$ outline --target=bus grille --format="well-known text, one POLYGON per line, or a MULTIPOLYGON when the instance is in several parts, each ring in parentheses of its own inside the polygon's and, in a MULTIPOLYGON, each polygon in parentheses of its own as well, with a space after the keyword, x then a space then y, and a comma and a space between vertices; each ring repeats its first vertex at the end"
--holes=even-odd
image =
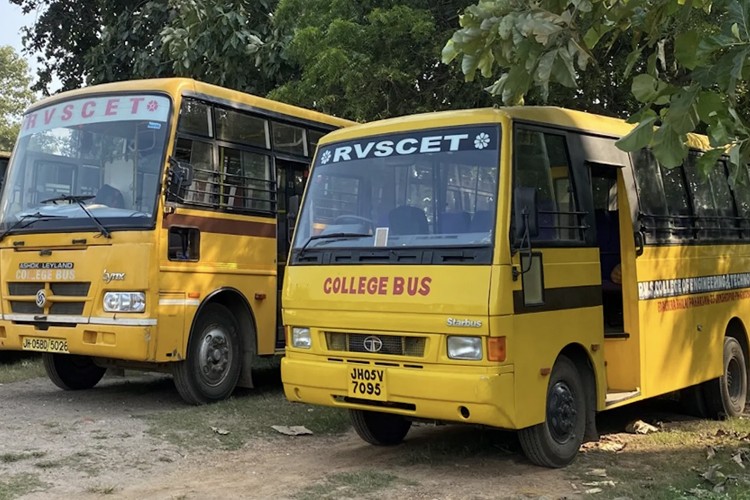
POLYGON ((10 305, 11 312, 19 314, 52 315, 79 315, 83 314, 86 298, 90 289, 90 282, 57 282, 53 283, 33 282, 8 282, 9 295, 11 296, 10 305), (39 308, 35 302, 36 293, 42 289, 47 289, 47 303, 44 308, 39 308), (55 301, 55 297, 80 297, 84 299, 80 301, 55 301))
POLYGON ((396 355, 420 357, 424 355, 425 345, 425 337, 416 337, 384 335, 330 332, 326 332, 326 340, 329 351, 357 352, 361 353, 391 355, 396 355))

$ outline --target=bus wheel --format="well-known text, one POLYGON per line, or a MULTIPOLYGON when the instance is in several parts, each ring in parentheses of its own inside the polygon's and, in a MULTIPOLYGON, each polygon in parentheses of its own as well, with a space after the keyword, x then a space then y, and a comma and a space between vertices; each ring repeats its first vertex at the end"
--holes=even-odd
POLYGON ((173 369, 173 375, 176 387, 180 395, 187 403, 197 405, 219 401, 228 398, 234 390, 240 374, 241 362, 241 344, 238 324, 232 313, 221 304, 214 303, 206 305, 195 323, 194 328, 191 332, 186 359, 176 364, 173 369))
POLYGON ((564 467, 573 461, 583 441, 586 423, 586 397, 581 377, 574 363, 568 357, 560 356, 556 362, 551 373, 547 393, 545 422, 519 431, 519 438, 525 454, 534 464, 555 468, 564 467))
POLYGON ((383 445, 387 446, 401 443, 411 427, 411 421, 400 415, 378 412, 359 410, 350 410, 350 415, 353 426, 360 438, 369 443, 375 445, 383 445))
POLYGON ((92 388, 101 380, 107 370, 96 365, 90 357, 77 355, 49 353, 43 353, 43 362, 45 370, 50 380, 58 387, 65 390, 80 390, 92 388))
POLYGON ((708 416, 713 418, 734 417, 741 415, 744 410, 747 398, 748 381, 746 360, 741 346, 735 338, 725 336, 723 354, 723 375, 717 379, 706 382, 703 387, 706 403, 708 416))

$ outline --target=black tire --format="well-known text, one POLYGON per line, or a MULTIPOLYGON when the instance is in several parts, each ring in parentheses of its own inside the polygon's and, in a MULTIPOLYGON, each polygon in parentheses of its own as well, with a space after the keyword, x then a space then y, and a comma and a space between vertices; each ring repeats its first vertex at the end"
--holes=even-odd
POLYGON ((89 389, 95 386, 102 378, 106 372, 105 368, 97 366, 90 357, 77 355, 50 353, 43 353, 42 357, 45 370, 50 380, 58 387, 65 390, 80 390, 89 389))
POLYGON ((717 379, 705 382, 702 386, 708 416, 712 418, 737 417, 743 413, 747 399, 748 381, 746 360, 740 343, 734 337, 725 337, 723 352, 723 375, 717 379))
POLYGON ((187 403, 197 405, 220 401, 228 398, 232 393, 238 381, 241 369, 242 349, 238 323, 231 312, 221 304, 209 304, 204 307, 191 330, 186 359, 175 364, 173 368, 173 375, 176 387, 180 395, 187 403))
POLYGON ((411 427, 411 421, 400 415, 378 412, 359 410, 350 410, 350 415, 353 426, 358 435, 365 441, 374 445, 390 446, 400 444, 404 439, 411 427))
POLYGON ((574 363, 562 354, 556 362, 551 373, 547 393, 545 422, 519 431, 519 439, 524 452, 529 460, 538 465, 553 468, 563 467, 571 463, 576 456, 583 441, 586 427, 586 395, 581 377, 574 363))

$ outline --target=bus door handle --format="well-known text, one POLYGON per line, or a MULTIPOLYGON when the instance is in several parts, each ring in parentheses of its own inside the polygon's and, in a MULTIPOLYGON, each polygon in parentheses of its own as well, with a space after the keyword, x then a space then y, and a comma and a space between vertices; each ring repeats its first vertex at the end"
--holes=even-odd
POLYGON ((634 231, 635 253, 636 257, 642 255, 644 251, 645 237, 642 231, 634 231))

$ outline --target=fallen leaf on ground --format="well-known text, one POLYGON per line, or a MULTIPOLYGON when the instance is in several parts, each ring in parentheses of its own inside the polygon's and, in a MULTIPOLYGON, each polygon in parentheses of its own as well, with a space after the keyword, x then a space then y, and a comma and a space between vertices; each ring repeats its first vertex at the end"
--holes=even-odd
POLYGON ((601 468, 597 468, 595 469, 590 469, 586 474, 591 476, 602 477, 608 477, 606 470, 606 469, 601 468))
POLYGON ((719 464, 715 464, 708 468, 705 472, 701 474, 701 477, 715 486, 723 485, 727 480, 727 476, 718 469, 722 466, 719 464))
POLYGON ((707 446, 706 448, 707 460, 709 460, 713 458, 716 454, 716 452, 715 448, 711 446, 707 446))
POLYGON ((657 432, 660 430, 658 428, 641 420, 637 420, 628 424, 625 428, 626 432, 633 434, 645 434, 657 432))
POLYGON ((217 434, 222 435, 227 435, 231 432, 230 431, 223 429, 217 427, 211 426, 211 430, 217 434))
POLYGON ((303 426, 291 426, 273 425, 272 428, 278 432, 283 434, 292 436, 303 435, 312 435, 313 432, 303 426))

